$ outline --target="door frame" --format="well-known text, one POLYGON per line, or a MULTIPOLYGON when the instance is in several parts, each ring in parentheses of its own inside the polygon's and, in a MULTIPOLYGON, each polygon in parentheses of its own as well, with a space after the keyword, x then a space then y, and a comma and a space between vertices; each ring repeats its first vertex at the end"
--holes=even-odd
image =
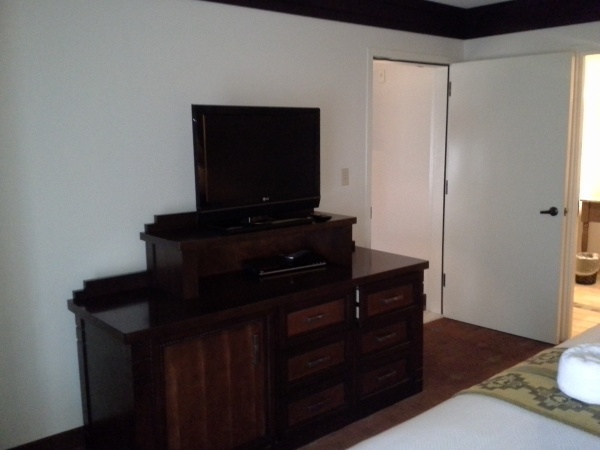
MULTIPOLYGON (((582 135, 583 93, 583 80, 585 65, 585 56, 598 53, 598 49, 579 49, 574 52, 572 106, 572 118, 570 138, 570 145, 566 168, 568 180, 565 203, 568 209, 562 252, 563 256, 563 281, 560 294, 561 302, 560 310, 559 337, 562 342, 570 337, 571 329, 575 279, 575 256, 577 249, 577 230, 579 218, 579 189, 582 135)), ((375 59, 387 59, 402 62, 449 66, 453 63, 462 61, 438 55, 419 54, 397 51, 389 49, 368 48, 366 62, 367 82, 365 176, 365 217, 370 218, 372 188, 371 166, 372 151, 373 81, 373 75, 372 64, 375 59)), ((369 219, 365 226, 367 246, 371 246, 371 224, 369 219)), ((443 313, 443 293, 440 308, 443 313)), ((443 272, 443 243, 442 245, 442 274, 443 272)), ((442 221, 445 213, 442 206, 442 221)))
MULTIPOLYGON (((437 55, 414 54, 386 49, 369 49, 367 56, 367 103, 366 126, 365 185, 365 217, 369 218, 365 227, 367 246, 371 248, 371 238, 372 228, 371 224, 372 168, 372 140, 373 132, 372 128, 373 112, 373 61, 378 60, 387 60, 407 63, 420 64, 443 67, 449 67, 452 62, 457 62, 449 58, 437 55)), ((432 249, 435 253, 430 264, 439 267, 440 276, 439 285, 440 292, 437 301, 428 303, 428 309, 438 313, 442 313, 442 283, 441 276, 443 272, 443 231, 444 209, 444 199, 440 198, 439 202, 431 202, 435 207, 432 213, 432 220, 441 235, 434 241, 437 246, 439 240, 439 248, 432 249)), ((445 163, 446 145, 444 141, 443 160, 435 165, 436 158, 431 161, 435 164, 431 167, 432 173, 442 173, 445 180, 445 163)))
POLYGON ((569 154, 567 159, 568 163, 567 171, 568 181, 565 203, 568 209, 565 231, 566 235, 563 241, 563 281, 561 294, 559 336, 561 342, 571 338, 574 301, 576 255, 578 248, 579 204, 583 127, 583 118, 585 59, 586 55, 598 54, 597 50, 591 51, 573 51, 574 58, 573 69, 572 113, 569 154))

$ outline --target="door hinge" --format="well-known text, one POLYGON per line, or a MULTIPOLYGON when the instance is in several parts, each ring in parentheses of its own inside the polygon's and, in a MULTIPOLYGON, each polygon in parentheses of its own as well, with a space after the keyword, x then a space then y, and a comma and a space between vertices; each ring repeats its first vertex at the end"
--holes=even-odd
POLYGON ((360 319, 360 289, 357 287, 355 291, 355 316, 357 320, 360 319))
POLYGON ((448 97, 450 97, 452 92, 452 84, 449 80, 448 85, 448 97))
POLYGON ((444 183, 444 194, 447 195, 448 195, 448 180, 445 180, 444 183))
POLYGON ((446 275, 444 272, 442 275, 442 287, 445 287, 446 285, 446 275))

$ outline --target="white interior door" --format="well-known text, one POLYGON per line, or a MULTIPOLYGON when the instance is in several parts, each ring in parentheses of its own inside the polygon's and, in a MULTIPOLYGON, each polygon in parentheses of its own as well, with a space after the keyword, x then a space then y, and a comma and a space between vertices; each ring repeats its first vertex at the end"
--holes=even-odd
POLYGON ((375 59, 373 63, 371 167, 371 248, 425 259, 429 261, 429 269, 425 273, 424 289, 427 297, 427 309, 441 314, 441 281, 443 225, 443 197, 446 133, 448 66, 442 66, 375 59))
POLYGON ((452 89, 449 104, 446 213, 444 248, 444 266, 445 280, 443 313, 446 317, 546 342, 558 343, 561 294, 564 228, 567 223, 563 213, 565 209, 571 116, 573 58, 571 54, 561 53, 462 63, 450 66, 452 89), (559 215, 539 214, 555 206, 559 215))

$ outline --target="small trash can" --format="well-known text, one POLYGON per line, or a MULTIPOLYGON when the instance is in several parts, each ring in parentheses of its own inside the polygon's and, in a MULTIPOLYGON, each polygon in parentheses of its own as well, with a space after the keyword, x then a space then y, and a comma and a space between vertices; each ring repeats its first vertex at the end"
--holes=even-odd
POLYGON ((597 275, 600 268, 600 255, 596 253, 581 252, 576 254, 576 266, 575 270, 576 274, 576 283, 588 285, 595 284, 597 275))

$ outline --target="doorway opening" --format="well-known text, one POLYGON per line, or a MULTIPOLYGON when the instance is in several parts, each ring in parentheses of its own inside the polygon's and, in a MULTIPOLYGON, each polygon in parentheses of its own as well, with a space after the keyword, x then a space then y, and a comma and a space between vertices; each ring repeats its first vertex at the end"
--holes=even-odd
MULTIPOLYGON (((446 126, 449 64, 427 64, 378 58, 374 56, 372 61, 369 128, 370 144, 367 156, 367 186, 369 190, 367 197, 372 219, 368 225, 371 248, 419 257, 430 261, 430 269, 426 271, 425 288, 428 309, 439 314, 451 314, 450 304, 443 305, 441 285, 444 241, 444 200, 446 160, 446 126), (438 86, 432 91, 421 89, 428 95, 418 98, 418 82, 429 78, 429 70, 434 70, 430 86, 438 86), (408 157, 400 158, 403 164, 394 167, 392 157, 398 157, 399 151, 408 151, 408 157), (391 90, 400 95, 400 100, 393 101, 389 90, 397 80, 400 87, 391 90), (384 108, 382 113, 378 101, 383 98, 383 102, 392 102, 391 111, 384 108), (401 135, 400 139, 393 135, 381 135, 380 124, 387 131, 401 135), (443 112, 436 120, 430 113, 434 110, 443 112), (394 74, 397 67, 402 74, 396 79, 394 74), (411 136, 412 131, 424 134, 411 136), (418 73, 412 76, 407 75, 410 71, 418 73), (391 181, 405 184, 387 184, 391 181), (391 237, 385 238, 388 231, 391 237)), ((549 64, 559 63, 564 73, 571 70, 565 55, 547 56, 544 61, 549 64)), ((560 126, 552 127, 553 132, 557 129, 564 131, 564 117, 568 116, 569 108, 564 107, 552 116, 560 126)), ((553 299, 551 294, 559 291, 559 287, 545 286, 546 290, 536 291, 530 296, 553 299)), ((562 85, 550 91, 563 95, 557 100, 563 106, 570 103, 563 98, 571 92, 562 85)), ((545 188, 542 192, 552 198, 563 198, 564 194, 545 188)), ((533 87, 542 97, 547 86, 538 86, 537 77, 533 87)), ((548 133, 550 142, 562 142, 563 138, 554 138, 554 133, 548 133)), ((574 240, 568 253, 572 259, 576 249, 574 240)), ((538 209, 547 208, 544 201, 534 203, 538 209)), ((536 164, 535 168, 547 172, 546 164, 536 164)), ((531 214, 532 220, 542 220, 538 214, 531 214)), ((513 164, 509 168, 522 167, 521 162, 513 164)), ((514 57, 506 63, 520 63, 514 57)), ((555 338, 535 338, 549 342, 555 338)), ((525 227, 530 231, 539 228, 535 226, 525 227)), ((553 179, 560 179, 559 175, 553 174, 553 179)), ((534 232, 525 242, 530 242, 534 232)), ((543 257, 543 261, 555 259, 543 257)), ((525 264, 529 268, 538 266, 525 264)), ((554 254, 561 250, 552 249, 554 254)), ((539 280, 545 277, 532 277, 539 280)))
MULTIPOLYGON (((595 259, 600 252, 600 129, 597 125, 600 121, 600 54, 586 55, 584 65, 583 118, 581 148, 579 197, 580 201, 580 219, 578 225, 577 237, 578 259, 582 259, 582 267, 579 269, 585 271, 585 259, 595 259)), ((576 275, 576 280, 573 301, 571 336, 574 336, 600 323, 600 281, 596 275, 586 275, 581 271, 582 275, 576 275)))
POLYGON ((425 273, 424 289, 426 296, 426 309, 433 314, 443 314, 442 296, 443 217, 448 79, 448 66, 375 58, 372 63, 371 131, 370 178, 371 248, 429 260, 429 268, 425 273))

